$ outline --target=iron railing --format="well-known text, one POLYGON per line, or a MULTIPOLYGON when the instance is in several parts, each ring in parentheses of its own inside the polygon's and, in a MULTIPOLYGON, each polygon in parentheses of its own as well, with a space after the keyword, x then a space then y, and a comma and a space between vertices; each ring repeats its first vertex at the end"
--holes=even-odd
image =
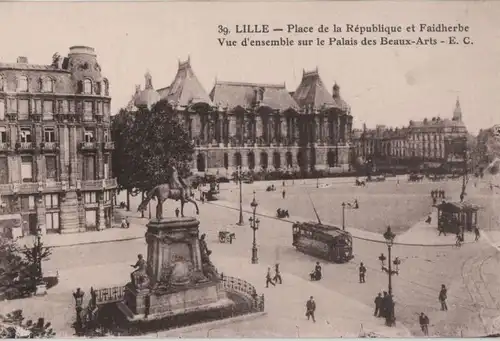
POLYGON ((116 287, 106 288, 94 290, 95 300, 94 304, 98 305, 102 304, 106 304, 115 302, 119 302, 123 300, 125 293, 125 286, 118 286, 116 287))
POLYGON ((248 282, 244 280, 237 278, 229 276, 223 276, 219 284, 221 288, 228 292, 235 292, 239 294, 243 294, 248 299, 252 302, 252 310, 261 312, 264 311, 264 294, 258 295, 254 286, 248 282))

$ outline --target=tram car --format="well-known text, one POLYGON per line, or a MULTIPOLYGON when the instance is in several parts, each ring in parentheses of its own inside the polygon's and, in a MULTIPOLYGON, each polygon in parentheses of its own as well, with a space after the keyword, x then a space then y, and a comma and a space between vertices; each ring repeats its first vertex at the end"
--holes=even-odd
POLYGON ((351 234, 335 226, 327 225, 311 222, 297 222, 293 224, 293 241, 292 245, 299 251, 314 256, 336 263, 344 263, 354 258, 353 253, 353 242, 351 234))

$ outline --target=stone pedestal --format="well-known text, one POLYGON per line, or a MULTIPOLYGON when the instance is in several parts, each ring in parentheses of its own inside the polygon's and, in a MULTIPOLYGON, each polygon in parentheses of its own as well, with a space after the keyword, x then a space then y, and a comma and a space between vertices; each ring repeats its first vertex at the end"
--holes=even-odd
POLYGON ((214 267, 210 262, 204 240, 199 238, 199 222, 194 218, 165 218, 160 220, 154 219, 147 224, 146 240, 148 245, 146 273, 136 273, 131 276, 132 281, 126 286, 124 303, 118 306, 130 321, 158 319, 170 316, 226 307, 234 303, 227 298, 225 292, 221 290, 219 283, 219 277, 214 267))

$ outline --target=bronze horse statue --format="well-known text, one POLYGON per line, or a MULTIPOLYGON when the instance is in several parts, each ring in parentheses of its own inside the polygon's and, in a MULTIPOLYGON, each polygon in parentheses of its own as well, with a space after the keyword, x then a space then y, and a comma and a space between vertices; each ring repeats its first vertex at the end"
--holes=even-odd
POLYGON ((180 188, 171 188, 174 187, 170 184, 161 184, 156 186, 151 190, 147 194, 145 198, 138 207, 138 211, 144 211, 152 198, 155 197, 157 201, 156 210, 156 219, 162 219, 163 215, 163 204, 166 199, 181 200, 181 216, 184 217, 183 210, 185 202, 190 202, 194 204, 196 208, 196 214, 199 214, 199 209, 196 202, 192 199, 193 195, 191 185, 188 177, 186 187, 178 186, 180 188))

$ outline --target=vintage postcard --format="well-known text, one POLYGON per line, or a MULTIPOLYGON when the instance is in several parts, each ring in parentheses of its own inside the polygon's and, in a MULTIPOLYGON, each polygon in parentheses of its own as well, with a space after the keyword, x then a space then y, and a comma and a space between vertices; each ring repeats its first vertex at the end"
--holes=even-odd
POLYGON ((198 338, 421 337, 482 337, 500 335, 500 34, 500 2, 358 1, 352 2, 10 2, 0 3, 0 29, 3 33, 0 54, 0 334, 2 338, 166 337, 198 338))

